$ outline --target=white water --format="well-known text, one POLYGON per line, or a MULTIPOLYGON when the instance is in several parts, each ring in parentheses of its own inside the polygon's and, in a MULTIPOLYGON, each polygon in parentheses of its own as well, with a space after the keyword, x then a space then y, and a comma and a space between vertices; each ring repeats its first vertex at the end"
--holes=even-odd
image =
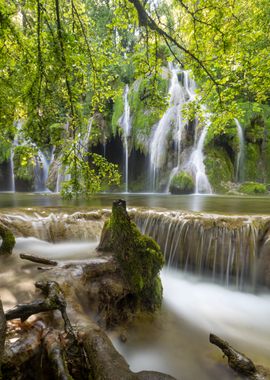
POLYGON ((48 161, 44 154, 41 150, 38 150, 38 153, 36 159, 36 166, 34 171, 35 175, 35 191, 41 192, 45 191, 49 191, 47 188, 46 183, 48 178, 50 161, 49 159, 48 161))
POLYGON ((161 274, 164 292, 163 308, 161 313, 149 321, 138 321, 127 329, 127 342, 123 344, 114 338, 114 343, 121 353, 124 354, 133 371, 148 369, 162 371, 170 374, 180 380, 230 380, 235 378, 233 371, 228 368, 227 361, 219 349, 209 343, 209 334, 213 333, 229 341, 234 348, 246 354, 255 362, 269 367, 270 363, 270 313, 270 294, 255 295, 226 289, 220 286, 200 281, 197 277, 184 274, 182 272, 165 269, 161 274))
POLYGON ((237 118, 234 118, 237 129, 237 133, 239 141, 239 148, 237 156, 236 167, 236 176, 235 180, 240 183, 243 179, 243 175, 244 155, 244 145, 245 143, 243 130, 241 125, 237 118))
POLYGON ((15 187, 15 182, 14 165, 14 151, 12 146, 10 156, 10 190, 11 192, 15 192, 16 188, 15 187))
POLYGON ((212 194, 212 189, 205 171, 204 158, 203 149, 206 136, 209 125, 208 120, 201 132, 200 136, 194 148, 189 160, 188 167, 193 174, 195 178, 195 193, 198 194, 203 193, 212 194))
MULTIPOLYGON (((229 380, 234 378, 233 372, 227 368, 227 360, 222 358, 222 353, 208 342, 209 332, 214 333, 227 340, 238 350, 245 353, 255 362, 270 367, 270 298, 269 294, 256 295, 232 290, 202 280, 195 276, 188 275, 178 271, 165 269, 162 273, 162 279, 164 291, 164 298, 162 311, 149 320, 136 320, 128 326, 126 333, 127 341, 124 345, 115 338, 114 343, 127 360, 132 370, 139 371, 144 369, 157 370, 169 373, 179 380, 229 380)), ((33 284, 40 274, 36 269, 36 265, 16 258, 17 254, 23 252, 53 258, 64 261, 72 259, 79 260, 92 257, 96 254, 95 249, 97 242, 92 241, 84 242, 64 242, 53 244, 30 237, 16 239, 15 252, 11 259, 16 261, 0 273, 0 293, 5 309, 12 307, 18 302, 27 302, 34 297, 34 288, 33 284)))
POLYGON ((184 121, 182 118, 182 108, 185 101, 185 94, 184 89, 180 84, 178 78, 179 70, 171 65, 169 67, 171 75, 171 81, 169 91, 170 100, 169 101, 169 107, 160 120, 155 130, 150 142, 150 160, 151 166, 152 188, 153 192, 157 189, 158 171, 165 165, 167 157, 168 147, 167 135, 173 127, 174 129, 175 133, 174 139, 176 143, 178 158, 180 154, 182 132, 184 125, 184 121))
POLYGON ((129 145, 128 141, 130 136, 131 127, 130 112, 130 108, 128 100, 129 88, 128 84, 127 86, 126 84, 123 97, 124 99, 124 112, 121 118, 120 119, 120 124, 122 128, 123 132, 124 143, 125 167, 125 192, 128 193, 129 186, 128 181, 129 183, 129 145))
POLYGON ((166 192, 169 192, 170 185, 173 178, 181 169, 181 155, 182 151, 181 147, 182 133, 184 128, 187 124, 187 120, 183 118, 182 113, 183 106, 188 103, 195 100, 196 95, 195 91, 196 87, 195 81, 190 78, 189 71, 182 71, 184 80, 184 88, 183 95, 179 104, 177 120, 176 127, 176 140, 175 138, 177 149, 177 165, 172 170, 170 174, 168 183, 166 188, 166 192), (186 101, 185 94, 187 94, 188 98, 186 101))

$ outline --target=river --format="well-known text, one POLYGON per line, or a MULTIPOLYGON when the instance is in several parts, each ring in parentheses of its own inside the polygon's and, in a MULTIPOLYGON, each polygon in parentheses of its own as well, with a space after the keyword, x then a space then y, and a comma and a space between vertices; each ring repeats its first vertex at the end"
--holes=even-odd
MULTIPOLYGON (((238 350, 244 353, 257 363, 270 367, 270 296, 268 290, 254 293, 244 292, 214 283, 205 276, 194 275, 170 268, 165 268, 162 272, 162 279, 164 290, 164 298, 162 308, 155 316, 137 319, 128 325, 126 332, 127 342, 123 343, 119 340, 117 332, 110 333, 113 343, 124 356, 134 371, 145 369, 157 370, 169 373, 179 380, 228 380, 234 377, 233 372, 227 367, 226 360, 222 358, 222 353, 208 342, 209 332, 214 333, 227 340, 238 350)), ((55 213, 59 212, 110 207, 112 200, 120 197, 126 199, 129 207, 137 207, 207 212, 234 214, 270 214, 270 199, 266 197, 247 198, 241 197, 206 196, 174 196, 159 194, 116 194, 93 196, 87 201, 63 201, 55 194, 13 194, 0 194, 0 205, 2 213, 12 210, 13 216, 19 208, 21 213, 25 210, 29 213, 35 207, 40 210, 44 207, 52 208, 55 213)), ((19 237, 16 244, 15 257, 20 251, 63 260, 84 259, 95 253, 96 239, 84 241, 66 241, 53 243, 30 237, 19 237)), ((22 263, 10 269, 2 271, 0 275, 0 293, 6 308, 11 307, 17 302, 25 301, 33 296, 33 265, 22 263)))

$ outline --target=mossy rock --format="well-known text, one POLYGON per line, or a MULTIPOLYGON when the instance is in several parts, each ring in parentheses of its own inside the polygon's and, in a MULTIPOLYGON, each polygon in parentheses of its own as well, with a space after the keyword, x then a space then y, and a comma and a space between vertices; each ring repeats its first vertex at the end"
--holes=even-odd
POLYGON ((153 311, 161 306, 162 296, 162 286, 159 277, 159 273, 164 263, 164 258, 159 246, 152 238, 141 234, 136 225, 130 219, 126 209, 126 204, 124 200, 113 201, 112 214, 109 220, 105 223, 102 234, 98 250, 103 251, 108 251, 112 252, 121 269, 124 278, 137 299, 138 306, 142 309, 153 311))
POLYGON ((228 183, 233 181, 234 177, 234 167, 232 162, 226 150, 221 146, 216 146, 208 145, 205 151, 206 155, 204 162, 206 170, 207 175, 212 188, 215 193, 225 193, 228 189, 224 184, 228 183))
POLYGON ((238 190, 239 190, 240 193, 249 194, 247 195, 262 194, 266 194, 267 192, 267 188, 265 184, 254 182, 244 182, 246 183, 241 184, 238 190))
POLYGON ((16 242, 13 234, 8 228, 1 224, 0 225, 0 236, 2 239, 2 243, 0 247, 0 256, 6 255, 10 255, 12 252, 16 242))
POLYGON ((195 186, 193 178, 189 173, 182 171, 174 176, 171 181, 169 189, 172 194, 189 194, 194 192, 195 186))

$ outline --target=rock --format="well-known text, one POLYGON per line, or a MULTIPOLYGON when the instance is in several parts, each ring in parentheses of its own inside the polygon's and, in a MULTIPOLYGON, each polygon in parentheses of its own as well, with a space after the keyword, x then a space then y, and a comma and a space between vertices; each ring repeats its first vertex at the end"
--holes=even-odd
POLYGON ((195 186, 194 181, 191 175, 186 172, 183 171, 178 173, 172 178, 169 189, 172 194, 189 194, 194 192, 195 186))

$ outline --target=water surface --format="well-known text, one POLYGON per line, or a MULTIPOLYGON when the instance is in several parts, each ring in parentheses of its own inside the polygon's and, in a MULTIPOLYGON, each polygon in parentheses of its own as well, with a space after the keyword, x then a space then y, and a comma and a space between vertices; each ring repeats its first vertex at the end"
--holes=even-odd
POLYGON ((0 208, 18 208, 41 207, 70 208, 76 209, 97 208, 110 208, 113 200, 120 198, 125 199, 129 207, 159 208, 160 209, 193 211, 202 212, 233 214, 270 214, 270 196, 256 197, 239 196, 199 195, 194 194, 190 195, 177 195, 153 193, 125 193, 103 194, 91 195, 89 199, 67 200, 62 200, 59 194, 51 193, 0 193, 0 208))

